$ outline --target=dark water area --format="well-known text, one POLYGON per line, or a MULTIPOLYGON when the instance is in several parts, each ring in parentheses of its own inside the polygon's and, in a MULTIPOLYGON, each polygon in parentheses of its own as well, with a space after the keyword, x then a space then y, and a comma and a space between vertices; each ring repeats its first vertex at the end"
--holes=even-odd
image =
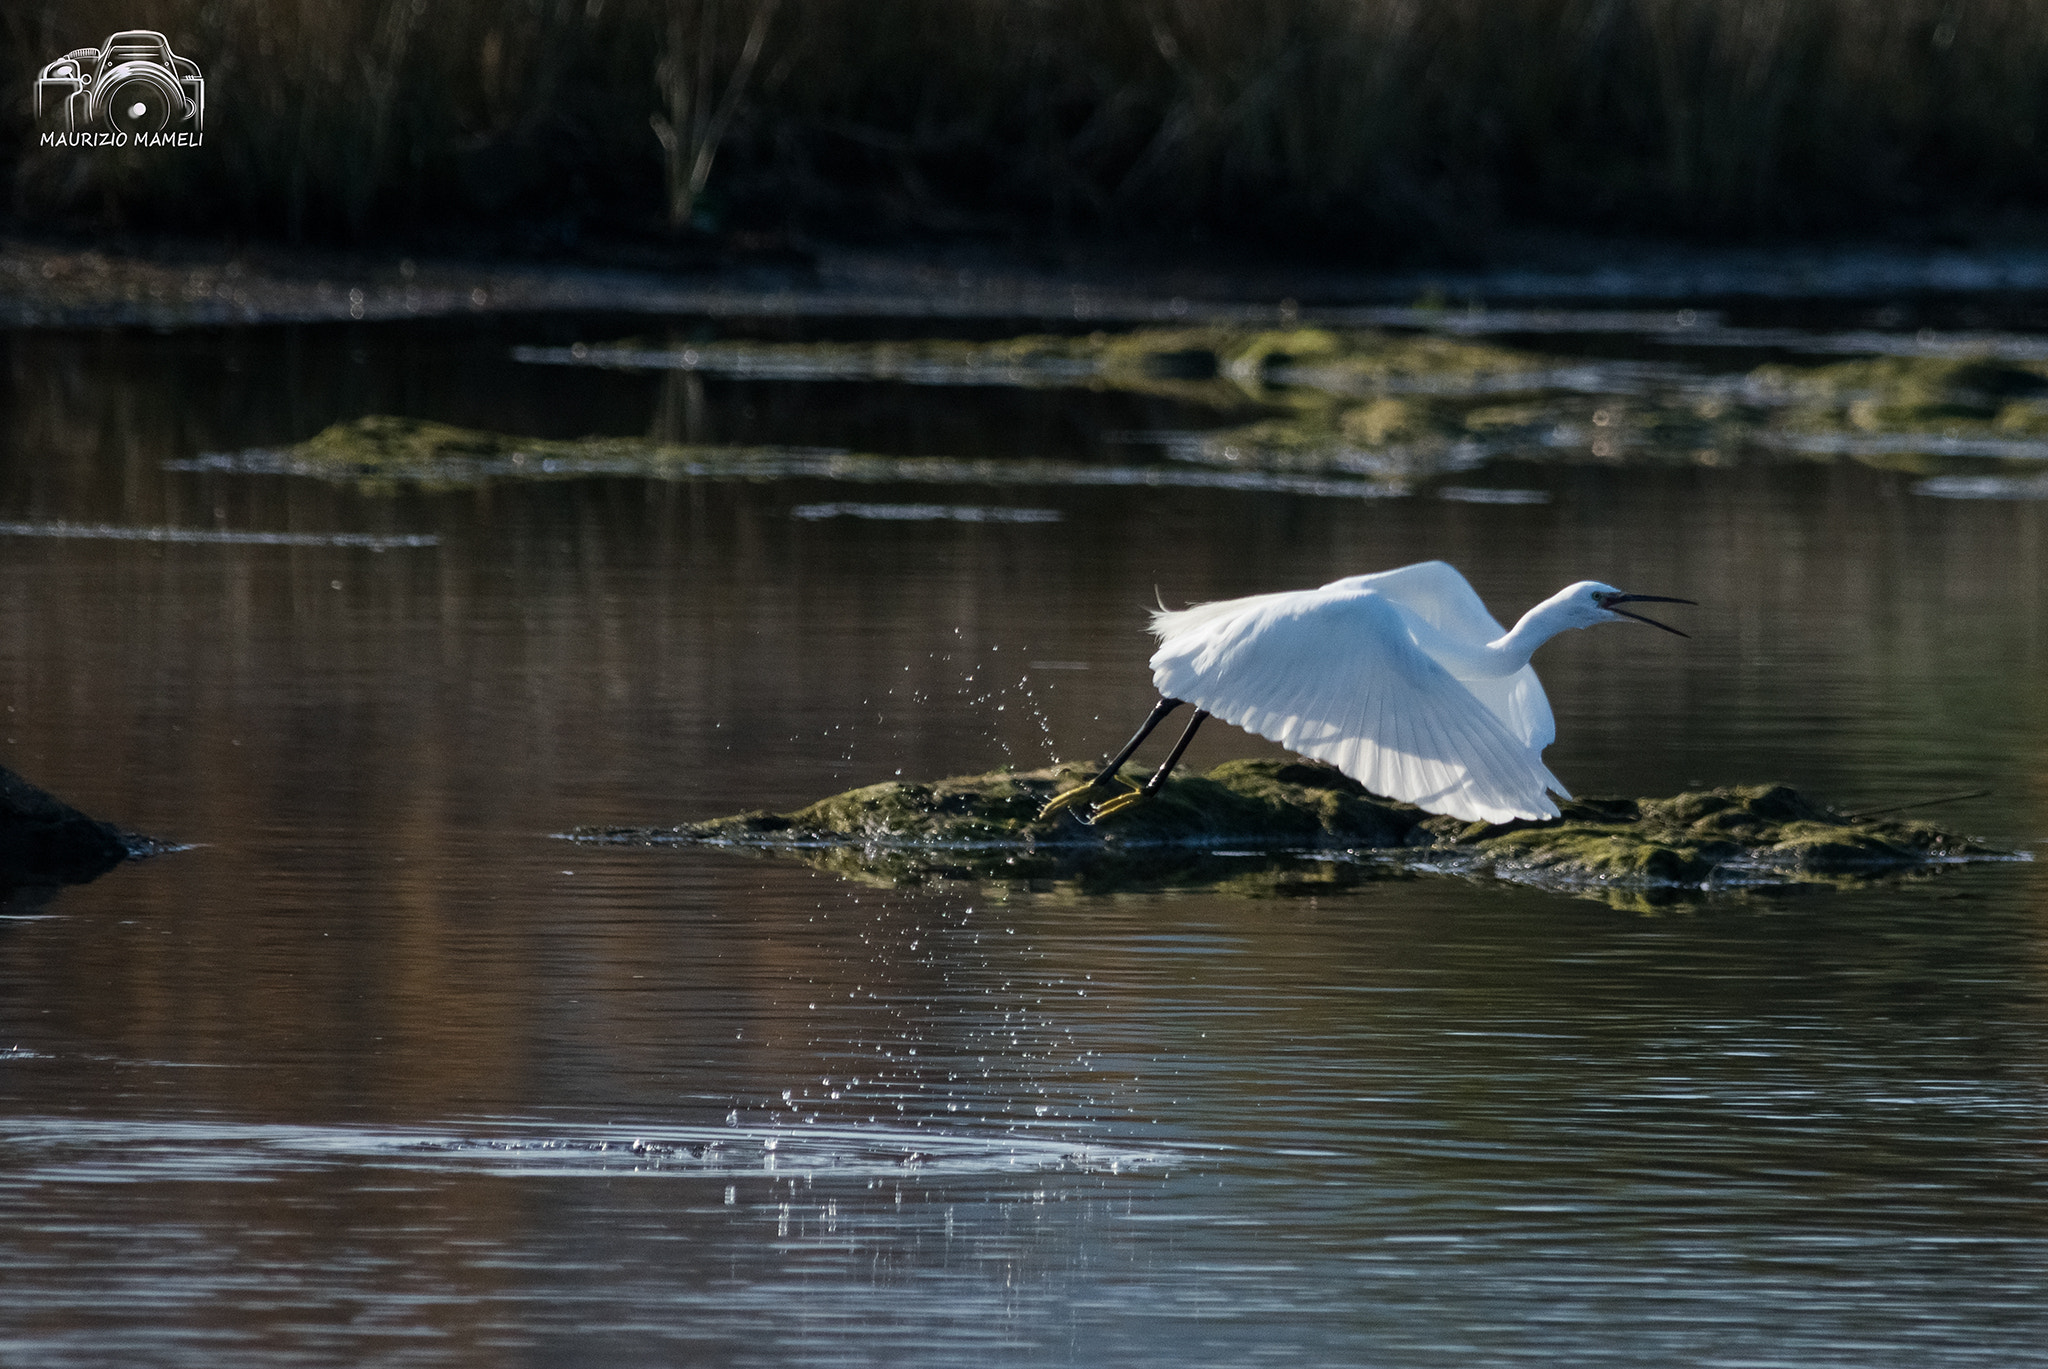
MULTIPOLYGON (((1506 618, 1579 577, 1693 599, 1688 640, 1620 627, 1566 634, 1536 657, 1559 721, 1550 767, 1582 795, 1783 780, 1850 808, 1989 789, 1937 812, 1945 823, 2026 852, 2048 840, 2048 500, 1930 498, 1911 470, 1747 451, 1709 465, 1504 457, 1483 473, 1533 503, 1176 488, 851 486, 820 480, 591 479, 386 488, 165 465, 305 437, 338 420, 389 412, 506 432, 1125 463, 1169 459, 1126 435, 1216 421, 1159 396, 554 369, 515 363, 510 348, 623 336, 617 320, 4 335, 0 427, 0 762, 95 816, 191 847, 0 913, 0 1364, 1251 1364, 2005 1365, 2048 1362, 2048 888, 2038 863, 1990 864, 1849 889, 1727 895, 1642 910, 1500 884, 1414 877, 1328 898, 1078 894, 1014 886, 887 888, 723 851, 587 849, 552 837, 579 823, 662 824, 800 804, 855 784, 1100 755, 1150 705, 1143 610, 1445 558, 1506 618), (291 545, 53 535, 58 526, 295 534, 291 545), (1037 522, 962 521, 967 509, 1038 509, 1037 522), (420 539, 380 550, 319 540, 339 533, 420 539)), ((1213 726, 1189 754, 1196 767, 1271 748, 1213 726)))

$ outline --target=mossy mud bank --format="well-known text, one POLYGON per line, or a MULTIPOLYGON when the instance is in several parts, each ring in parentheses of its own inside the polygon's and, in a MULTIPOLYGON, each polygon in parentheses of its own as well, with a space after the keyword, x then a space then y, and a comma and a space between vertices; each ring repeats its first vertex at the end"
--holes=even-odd
POLYGON ((1048 799, 1085 779, 1087 768, 1072 764, 1028 772, 1002 771, 925 783, 888 782, 848 791, 790 813, 751 812, 668 828, 578 827, 564 836, 582 843, 641 846, 711 846, 790 855, 850 877, 898 886, 950 879, 1063 886, 1089 893, 1184 887, 1280 895, 1329 892, 1380 880, 1432 874, 1477 875, 1630 899, 1772 884, 1841 884, 2012 854, 1921 821, 1844 815, 1781 785, 1715 789, 1659 799, 1588 799, 1565 803, 1562 818, 1543 823, 1473 824, 1377 798, 1333 768, 1285 760, 1239 760, 1171 781, 1154 799, 1087 825, 1065 812, 1039 816, 1048 799))
POLYGON ((175 847, 92 818, 48 794, 5 767, 0 767, 0 906, 15 908, 28 903, 41 904, 60 886, 90 882, 129 859, 162 853, 175 847))
MULTIPOLYGON (((1736 464, 1752 460, 1849 458, 1919 476, 1967 480, 2033 478, 2048 462, 2048 359, 1970 353, 1770 362, 1734 372, 1706 369, 1698 351, 1652 346, 1653 360, 1616 360, 1423 330, 1199 326, 973 341, 643 343, 517 350, 528 361, 646 369, 699 370, 759 379, 822 379, 995 386, 1089 386, 1173 401, 1189 416, 1182 427, 1120 438, 1115 461, 909 457, 808 448, 686 445, 626 437, 540 439, 378 414, 335 425, 294 446, 205 455, 181 468, 290 474, 382 487, 619 475, 675 479, 791 479, 970 485, 1208 485, 1367 497, 1421 492, 1442 481, 1469 498, 1535 464, 1736 464)), ((1962 496, 1975 486, 1927 489, 1962 496)))

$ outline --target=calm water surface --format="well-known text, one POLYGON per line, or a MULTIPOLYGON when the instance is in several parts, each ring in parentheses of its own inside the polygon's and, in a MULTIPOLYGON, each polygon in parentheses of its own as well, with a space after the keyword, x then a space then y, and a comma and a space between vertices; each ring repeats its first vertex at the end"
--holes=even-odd
MULTIPOLYGON (((2048 1361, 2048 884, 2040 864, 1993 865, 1849 891, 1756 894, 1637 910, 1497 884, 1401 879, 1341 898, 1098 897, 1020 888, 887 889, 733 853, 580 849, 549 836, 581 822, 662 823, 798 804, 854 784, 1099 754, 1148 706, 1143 609, 1444 557, 1506 618, 1577 577, 1696 599, 1692 640, 1617 628, 1569 635, 1538 658, 1560 720, 1551 768, 1583 794, 1783 779, 1853 807, 1988 787, 1946 820, 2020 849, 2048 839, 2048 502, 1923 498, 1909 475, 1843 462, 1734 457, 1713 468, 1534 463, 1511 474, 1548 502, 1506 505, 1183 490, 923 488, 616 480, 375 491, 284 477, 165 470, 165 462, 305 437, 331 421, 387 411, 549 437, 598 432, 930 454, 1133 459, 1116 434, 1199 422, 1161 401, 1097 394, 751 382, 522 368, 508 348, 622 332, 594 320, 164 335, 12 333, 0 381, 0 522, 436 537, 409 548, 0 536, 0 761, 89 812, 194 848, 3 910, 0 963, 0 1363, 29 1365, 1288 1364, 2007 1365, 2048 1361), (1049 509, 1028 524, 795 516, 846 501, 1049 509)), ((1204 766, 1265 745, 1212 727, 1190 757, 1204 766)))

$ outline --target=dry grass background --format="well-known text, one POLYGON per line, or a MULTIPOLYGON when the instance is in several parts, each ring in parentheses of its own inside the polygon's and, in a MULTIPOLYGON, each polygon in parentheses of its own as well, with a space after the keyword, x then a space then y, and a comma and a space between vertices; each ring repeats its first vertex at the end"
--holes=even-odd
POLYGON ((758 0, 16 0, 0 9, 0 166, 13 222, 346 243, 473 233, 508 247, 659 229, 674 201, 676 169, 702 160, 665 151, 651 118, 696 134, 729 102, 703 194, 685 207, 700 225, 802 230, 851 240, 923 232, 1201 236, 1364 251, 1475 241, 1506 225, 1709 235, 1861 232, 1893 222, 1941 223, 1996 209, 2048 209, 2048 0, 782 0, 763 23, 758 0), (181 154, 36 149, 29 88, 42 62, 124 27, 157 27, 205 70, 210 113, 204 149, 181 154), (751 35, 756 57, 737 99, 724 100, 751 35))

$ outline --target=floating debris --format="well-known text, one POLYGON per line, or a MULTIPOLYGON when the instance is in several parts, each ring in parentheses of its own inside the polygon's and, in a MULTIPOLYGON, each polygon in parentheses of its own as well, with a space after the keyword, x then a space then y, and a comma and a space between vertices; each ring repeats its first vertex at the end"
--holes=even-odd
POLYGON ((752 812, 668 828, 579 827, 563 835, 577 842, 642 846, 714 846, 789 853, 849 876, 890 884, 917 884, 937 879, 1068 883, 1085 893, 1175 887, 1226 887, 1253 893, 1331 892, 1368 882, 1426 874, 1488 875, 1520 883, 1587 891, 1698 890, 1762 884, 1845 882, 1960 861, 2016 858, 1971 839, 1915 820, 1856 820, 1779 785, 1713 789, 1661 799, 1591 799, 1565 802, 1562 817, 1544 822, 1470 823, 1375 797, 1334 768, 1299 761, 1238 759, 1202 775, 1175 778, 1154 798, 1088 826, 1065 814, 1039 816, 1049 798, 1084 781, 1090 768, 1075 763, 1031 772, 1000 771, 927 783, 888 782, 848 791, 791 813, 752 812))

